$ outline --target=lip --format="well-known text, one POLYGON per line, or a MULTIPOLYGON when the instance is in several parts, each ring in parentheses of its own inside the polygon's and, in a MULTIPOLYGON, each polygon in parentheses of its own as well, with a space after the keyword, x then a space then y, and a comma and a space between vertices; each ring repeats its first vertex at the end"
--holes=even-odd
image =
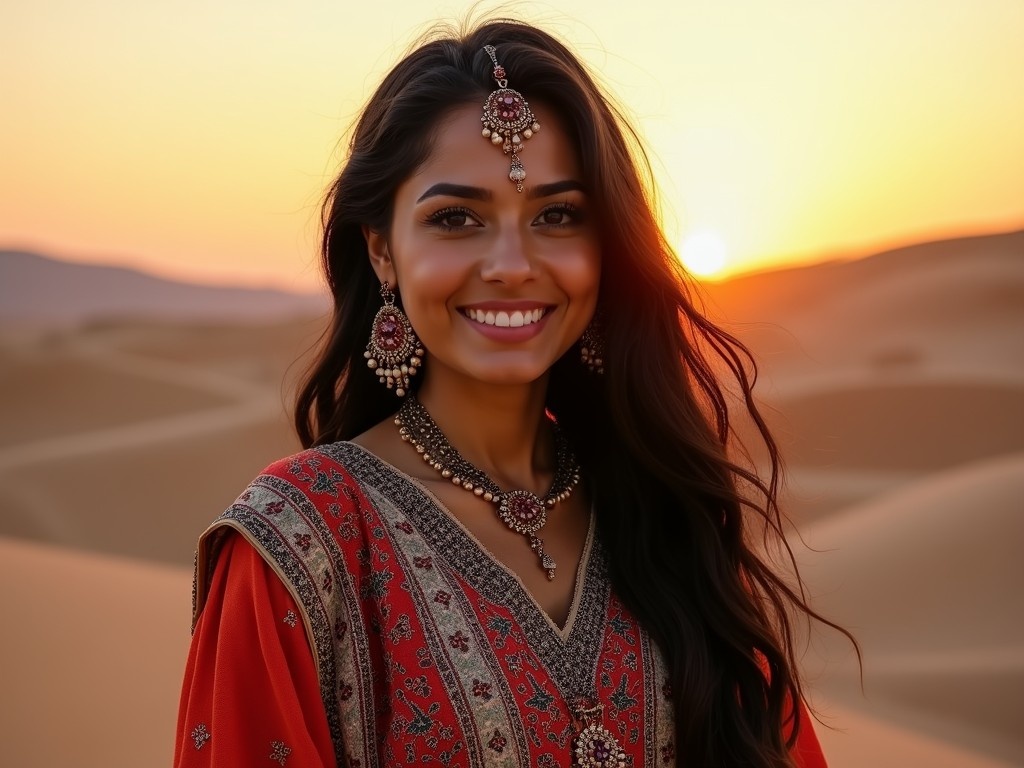
POLYGON ((459 313, 472 328, 488 339, 505 343, 516 343, 528 340, 540 333, 554 309, 553 305, 532 301, 492 301, 470 304, 459 307, 459 313), (542 311, 540 318, 532 322, 517 326, 507 326, 491 325, 474 320, 470 315, 471 310, 475 312, 488 312, 512 314, 516 312, 523 313, 542 311))

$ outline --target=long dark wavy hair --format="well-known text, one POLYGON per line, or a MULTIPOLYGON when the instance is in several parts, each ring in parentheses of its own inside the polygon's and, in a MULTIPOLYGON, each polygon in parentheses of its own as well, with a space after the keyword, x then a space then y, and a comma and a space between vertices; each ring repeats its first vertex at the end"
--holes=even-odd
POLYGON ((615 590, 660 647, 668 664, 675 712, 677 757, 684 765, 777 768, 794 765, 788 751, 799 728, 800 681, 795 665, 796 619, 820 618, 806 603, 799 579, 788 584, 763 553, 763 533, 791 558, 778 505, 779 452, 751 396, 756 367, 744 345, 708 320, 695 305, 685 275, 658 224, 650 197, 649 166, 637 138, 574 55, 556 39, 531 25, 495 20, 465 32, 436 32, 391 70, 365 107, 351 139, 350 155, 324 202, 322 262, 335 305, 323 346, 301 389, 295 409, 295 426, 305 447, 352 438, 394 413, 400 402, 366 368, 363 353, 380 299, 362 228, 388 232, 395 190, 431 152, 433 126, 450 110, 469 104, 481 105, 494 86, 485 44, 495 45, 516 89, 559 114, 578 152, 602 247, 599 310, 605 345, 603 377, 587 376, 571 351, 550 372, 547 407, 571 438, 586 475, 615 590), (731 389, 761 435, 770 465, 764 479, 732 457, 731 389))

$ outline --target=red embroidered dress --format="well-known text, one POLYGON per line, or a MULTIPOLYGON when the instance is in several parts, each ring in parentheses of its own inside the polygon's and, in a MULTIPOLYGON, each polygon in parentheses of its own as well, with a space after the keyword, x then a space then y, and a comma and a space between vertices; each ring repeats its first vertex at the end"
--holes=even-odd
MULTIPOLYGON (((454 766, 572 766, 572 742, 580 727, 569 706, 583 695, 604 704, 603 725, 615 735, 632 766, 675 765, 672 710, 662 655, 610 589, 604 553, 591 531, 577 575, 573 607, 564 629, 553 624, 512 573, 491 557, 421 485, 352 443, 338 443, 305 452, 270 466, 202 537, 197 558, 196 627, 182 696, 175 764, 181 766, 228 764, 386 766, 438 763, 454 766)), ((805 712, 796 756, 804 768, 826 765, 805 712)))

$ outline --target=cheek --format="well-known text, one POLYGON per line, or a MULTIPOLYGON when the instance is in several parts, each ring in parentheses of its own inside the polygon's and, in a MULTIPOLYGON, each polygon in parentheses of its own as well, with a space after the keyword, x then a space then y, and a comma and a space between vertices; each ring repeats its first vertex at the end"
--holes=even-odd
POLYGON ((551 260, 552 268, 559 277, 559 281, 566 293, 577 300, 591 298, 596 302, 598 288, 600 281, 601 261, 600 252, 596 244, 583 243, 580 247, 567 251, 563 251, 551 260))
POLYGON ((413 252, 407 252, 396 266, 403 305, 413 322, 436 322, 436 318, 449 311, 449 301, 467 280, 467 267, 464 260, 455 258, 450 249, 425 247, 413 252))

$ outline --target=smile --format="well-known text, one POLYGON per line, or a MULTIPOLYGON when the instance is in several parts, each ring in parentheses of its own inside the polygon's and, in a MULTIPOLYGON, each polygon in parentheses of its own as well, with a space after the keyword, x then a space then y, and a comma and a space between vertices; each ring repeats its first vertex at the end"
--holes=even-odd
POLYGON ((540 321, 548 311, 544 308, 537 308, 530 310, 498 311, 469 308, 465 310, 465 315, 475 322, 481 324, 505 328, 516 328, 531 325, 540 321))

